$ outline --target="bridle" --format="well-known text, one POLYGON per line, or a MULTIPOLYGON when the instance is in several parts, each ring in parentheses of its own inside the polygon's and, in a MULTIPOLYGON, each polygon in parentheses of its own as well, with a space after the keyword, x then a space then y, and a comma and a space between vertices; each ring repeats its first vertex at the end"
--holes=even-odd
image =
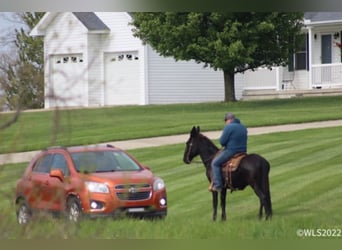
POLYGON ((188 148, 188 150, 186 156, 186 160, 190 163, 204 163, 205 165, 215 157, 215 153, 213 156, 211 156, 207 159, 200 161, 194 161, 190 160, 190 153, 193 145, 192 140, 191 138, 191 142, 187 145, 189 145, 188 148))
POLYGON ((192 161, 190 159, 190 151, 191 153, 192 145, 193 145, 192 140, 191 141, 188 145, 188 150, 186 156, 186 158, 187 162, 191 163, 192 161))

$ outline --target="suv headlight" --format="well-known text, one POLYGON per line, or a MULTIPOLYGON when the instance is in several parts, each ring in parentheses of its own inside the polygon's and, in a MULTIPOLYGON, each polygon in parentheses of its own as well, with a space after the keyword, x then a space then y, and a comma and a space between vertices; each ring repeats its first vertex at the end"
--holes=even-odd
POLYGON ((165 188, 165 186, 164 181, 160 178, 156 178, 154 181, 153 186, 153 190, 156 191, 160 190, 164 188, 165 188))
POLYGON ((107 185, 102 183, 97 182, 93 182, 87 181, 85 183, 87 188, 89 192, 104 193, 109 193, 109 189, 107 185))

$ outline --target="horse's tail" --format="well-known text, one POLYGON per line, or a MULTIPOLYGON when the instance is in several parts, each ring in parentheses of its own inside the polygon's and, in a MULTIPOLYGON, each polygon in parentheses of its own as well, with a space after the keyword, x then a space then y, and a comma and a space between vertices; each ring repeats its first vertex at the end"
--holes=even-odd
POLYGON ((269 177, 270 167, 270 163, 265 159, 263 159, 263 167, 262 180, 261 187, 263 192, 265 196, 266 204, 267 207, 265 207, 266 213, 267 215, 265 216, 272 216, 272 206, 270 190, 269 177))

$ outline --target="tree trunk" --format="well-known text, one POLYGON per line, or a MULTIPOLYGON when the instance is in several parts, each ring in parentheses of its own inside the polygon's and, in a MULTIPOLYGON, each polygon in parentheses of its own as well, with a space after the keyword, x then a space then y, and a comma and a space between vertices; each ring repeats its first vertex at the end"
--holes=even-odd
POLYGON ((224 74, 224 85, 225 97, 224 101, 227 102, 234 102, 236 101, 235 94, 235 84, 234 74, 234 70, 223 70, 224 74))

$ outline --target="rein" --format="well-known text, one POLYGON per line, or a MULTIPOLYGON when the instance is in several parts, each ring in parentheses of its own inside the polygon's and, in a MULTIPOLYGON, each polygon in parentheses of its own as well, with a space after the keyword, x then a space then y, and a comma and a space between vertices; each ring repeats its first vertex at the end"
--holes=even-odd
POLYGON ((200 164, 204 163, 206 166, 206 162, 207 163, 213 159, 215 157, 213 156, 209 157, 208 159, 199 161, 199 160, 194 161, 196 160, 191 161, 191 163, 196 163, 200 164))
POLYGON ((214 158, 216 154, 214 154, 208 158, 204 160, 200 161, 190 161, 190 153, 193 145, 192 141, 190 144, 189 142, 189 148, 186 156, 188 161, 192 163, 197 163, 199 164, 204 163, 204 165, 205 165, 214 158))

